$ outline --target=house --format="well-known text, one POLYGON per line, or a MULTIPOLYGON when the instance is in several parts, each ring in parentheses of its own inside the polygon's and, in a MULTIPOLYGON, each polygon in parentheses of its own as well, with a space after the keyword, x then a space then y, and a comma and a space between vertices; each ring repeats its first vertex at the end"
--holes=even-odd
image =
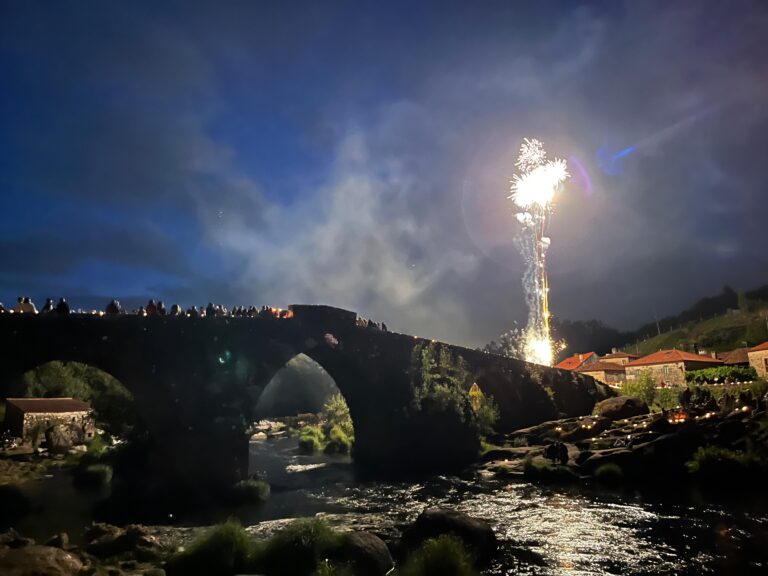
POLYGON ((583 353, 575 354, 563 360, 559 363, 555 365, 555 368, 567 370, 574 370, 584 365, 597 361, 599 356, 594 352, 583 353))
POLYGON ((685 385, 686 381, 685 376, 685 371, 719 366, 724 364, 721 360, 704 355, 690 353, 675 349, 661 350, 628 363, 625 367, 627 380, 635 380, 642 372, 650 370, 657 386, 672 385, 685 385))
POLYGON ((717 358, 723 361, 724 364, 728 366, 749 366, 749 361, 748 354, 749 348, 743 347, 745 348, 738 348, 734 350, 717 354, 717 358))
POLYGON ((66 425, 78 432, 79 439, 84 442, 90 440, 94 433, 94 423, 92 410, 87 403, 71 398, 6 398, 6 406, 5 425, 12 436, 22 438, 23 443, 38 443, 44 436, 45 430, 59 424, 66 425))
POLYGON ((748 354, 749 364, 755 368, 759 378, 768 378, 768 341, 749 349, 748 354))
POLYGON ((624 366, 617 363, 600 360, 579 367, 574 371, 591 376, 598 381, 618 388, 626 380, 625 370, 624 366))
POLYGON ((638 359, 641 357, 637 355, 624 352, 618 351, 614 348, 611 353, 605 355, 600 358, 600 361, 605 362, 609 362, 624 366, 630 362, 638 359))

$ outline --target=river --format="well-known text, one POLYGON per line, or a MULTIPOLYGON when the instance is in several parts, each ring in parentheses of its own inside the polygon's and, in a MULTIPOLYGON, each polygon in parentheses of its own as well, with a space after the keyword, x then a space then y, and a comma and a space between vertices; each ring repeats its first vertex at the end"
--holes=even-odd
MULTIPOLYGON (((764 500, 740 506, 643 497, 636 494, 616 494, 579 488, 543 487, 520 481, 503 482, 472 472, 457 476, 435 476, 426 480, 394 482, 364 481, 357 478, 349 456, 299 455, 293 438, 251 443, 251 472, 267 475, 273 489, 271 498, 262 506, 242 512, 242 521, 260 533, 280 524, 275 520, 321 514, 334 524, 349 528, 369 529, 391 540, 426 507, 444 505, 490 520, 502 543, 499 558, 485 573, 489 575, 524 574, 572 576, 606 574, 639 575, 768 574, 768 506, 764 500), (520 560, 521 551, 533 551, 543 565, 520 560)), ((90 518, 85 510, 92 504, 95 496, 82 497, 72 490, 60 474, 36 484, 32 494, 47 494, 51 505, 37 510, 18 529, 35 536, 65 529, 76 535, 90 518)), ((737 491, 737 478, 728 490, 737 491)))

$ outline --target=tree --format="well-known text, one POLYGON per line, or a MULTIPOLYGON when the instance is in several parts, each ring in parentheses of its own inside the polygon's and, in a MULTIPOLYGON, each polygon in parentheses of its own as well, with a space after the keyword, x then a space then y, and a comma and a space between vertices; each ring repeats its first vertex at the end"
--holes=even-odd
POLYGON ((636 379, 632 380, 627 380, 622 387, 622 391, 625 395, 639 398, 649 405, 652 404, 655 396, 656 386, 651 370, 645 370, 640 372, 636 379))

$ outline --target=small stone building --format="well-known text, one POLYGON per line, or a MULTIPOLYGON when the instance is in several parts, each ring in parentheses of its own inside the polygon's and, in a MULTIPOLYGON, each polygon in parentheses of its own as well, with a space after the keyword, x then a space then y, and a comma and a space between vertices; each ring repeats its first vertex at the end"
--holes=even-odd
POLYGON ((95 428, 92 410, 87 403, 71 398, 6 398, 6 405, 5 426, 14 437, 22 438, 23 443, 33 443, 41 441, 44 437, 45 431, 56 425, 65 425, 70 429, 77 432, 81 443, 86 442, 93 438, 95 428))
POLYGON ((617 363, 602 361, 596 361, 578 368, 574 371, 588 375, 600 382, 616 387, 620 386, 625 380, 625 369, 623 365, 617 363))
POLYGON ((749 364, 754 367, 759 377, 764 379, 768 378, 768 341, 766 341, 748 350, 748 356, 749 364))
POLYGON ((631 362, 640 358, 639 355, 632 354, 624 352, 618 351, 614 348, 612 352, 601 357, 599 361, 605 362, 609 362, 623 366, 631 362))
POLYGON ((749 366, 749 361, 748 354, 749 348, 738 348, 731 351, 717 354, 717 358, 723 361, 726 366, 749 366))
POLYGON ((663 350, 643 357, 629 363, 625 367, 627 380, 633 380, 639 377, 642 372, 649 370, 652 374, 657 386, 686 385, 685 372, 691 370, 695 370, 723 365, 722 361, 710 356, 686 352, 679 350, 673 349, 671 350, 663 350))

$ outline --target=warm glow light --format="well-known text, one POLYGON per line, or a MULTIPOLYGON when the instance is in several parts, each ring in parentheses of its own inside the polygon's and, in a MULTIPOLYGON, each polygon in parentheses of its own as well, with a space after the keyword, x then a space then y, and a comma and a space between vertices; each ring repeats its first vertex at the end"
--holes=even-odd
POLYGON ((555 345, 552 341, 550 331, 550 312, 548 306, 549 289, 546 268, 546 253, 552 241, 546 234, 555 195, 559 187, 569 176, 566 162, 561 159, 547 160, 546 153, 541 142, 535 139, 524 139, 516 164, 521 173, 513 175, 509 197, 519 210, 515 215, 522 228, 520 239, 520 249, 526 261, 526 271, 522 279, 529 311, 527 327, 522 334, 522 353, 526 361, 551 366, 553 362, 555 345))

